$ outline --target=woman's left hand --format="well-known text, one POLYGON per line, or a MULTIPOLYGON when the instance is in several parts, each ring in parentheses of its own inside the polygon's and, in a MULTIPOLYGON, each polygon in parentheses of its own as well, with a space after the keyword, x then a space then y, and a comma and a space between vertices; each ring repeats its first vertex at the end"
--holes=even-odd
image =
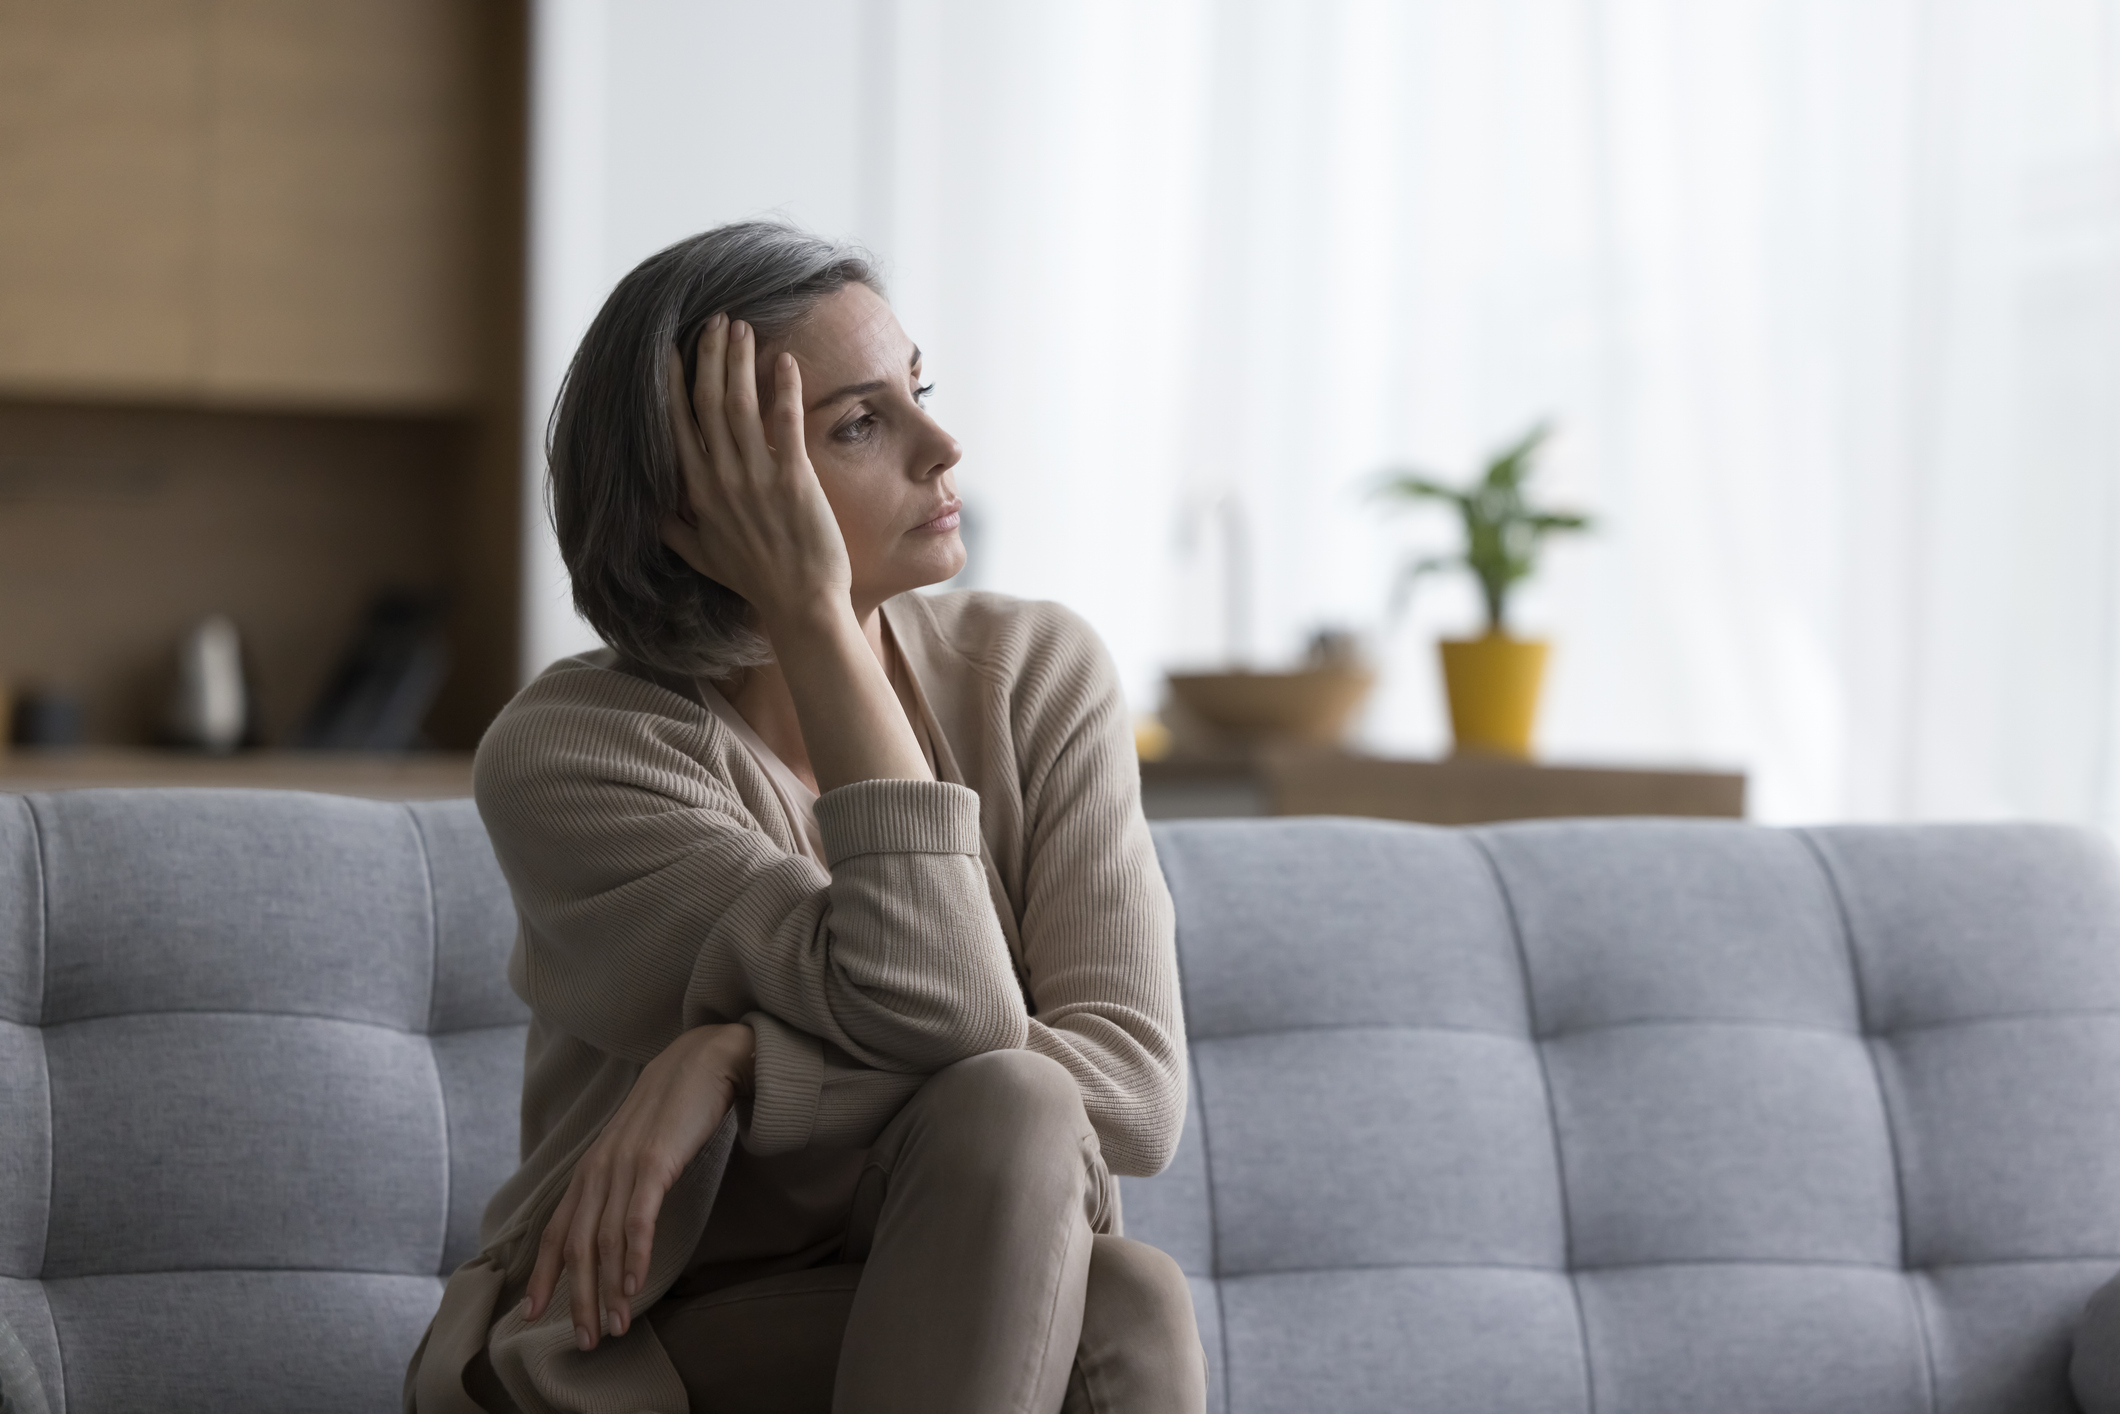
POLYGON ((564 1272, 568 1277, 578 1347, 591 1351, 605 1334, 622 1335, 631 1327, 632 1302, 647 1280, 655 1223, 664 1196, 720 1125, 737 1096, 748 1084, 755 1036, 749 1025, 739 1024, 696 1027, 683 1033, 643 1069, 627 1096, 577 1166, 564 1197, 544 1230, 524 1301, 524 1316, 533 1321, 543 1314, 564 1272))

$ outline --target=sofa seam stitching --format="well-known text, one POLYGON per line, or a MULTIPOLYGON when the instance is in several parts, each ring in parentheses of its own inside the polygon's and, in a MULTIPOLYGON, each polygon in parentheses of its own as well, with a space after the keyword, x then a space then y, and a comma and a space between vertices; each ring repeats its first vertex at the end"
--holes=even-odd
POLYGON ((1876 1054, 1882 1038, 1871 1030, 1870 1000, 1855 949, 1852 920, 1840 881, 1812 831, 1800 829, 1793 832, 1803 842, 1834 901, 1843 953, 1847 962, 1864 1047, 1883 1116, 1893 1172, 1893 1183, 1898 1212, 1899 1242, 1899 1269, 1905 1281, 1907 1298, 1922 1352, 1928 1407, 1932 1414, 1939 1409, 1934 1351, 1924 1306, 1914 1285, 1909 1233, 1906 1174, 1894 1110, 1876 1054))
POLYGON ((1650 1017, 1572 1027, 1543 1035, 1447 1023, 1413 1022, 1308 1023, 1193 1035, 1191 1041, 1211 1043, 1290 1035, 1350 1031, 1446 1034, 1549 1043, 1619 1031, 1665 1027, 1731 1028, 1786 1032, 1792 1034, 1836 1037, 1866 1042, 1915 1034, 2032 1021, 2055 1021, 2120 1018, 2120 1008, 2074 1008, 2049 1010, 2004 1012, 1904 1024, 1875 1032, 1859 1026, 1853 1029, 1777 1019, 1726 1017, 1650 1017))
MULTIPOLYGON (((1223 1380, 1221 1405, 1225 1414, 1234 1407, 1231 1389, 1230 1337, 1224 1299, 1219 1207, 1211 1141, 1205 1115, 1207 1108, 1206 1081, 1196 1061, 1192 1066, 1194 1081, 1200 1093, 1202 1115, 1201 1132, 1202 1164, 1208 1211, 1209 1233, 1209 1275, 1214 1292, 1223 1380)), ((1181 1005, 1183 988, 1181 979, 1181 1005)))
POLYGON ((134 1270, 82 1272, 43 1280, 46 1286, 131 1278, 186 1277, 205 1275, 247 1274, 264 1276, 289 1275, 375 1277, 431 1282, 445 1282, 445 1278, 435 1272, 341 1266, 277 1266, 237 1265, 221 1267, 177 1267, 134 1270))
POLYGON ((1566 1161, 1544 1038, 1540 1033, 1536 999, 1519 916, 1504 876, 1483 831, 1471 831, 1468 837, 1482 858, 1495 885, 1508 925, 1523 995, 1528 1038, 1536 1054, 1549 1123, 1563 1233, 1563 1256, 1577 1328, 1588 1414, 1596 1414, 1598 1406, 1595 1376, 1583 1300, 1575 1262, 1574 1235, 1566 1170, 1566 1161))
POLYGON ((431 1037, 435 1032, 439 994, 440 932, 437 901, 431 858, 426 833, 417 814, 409 802, 401 805, 417 844, 422 868, 422 880, 428 908, 430 959, 429 994, 427 1002, 424 1034, 431 1037))
POLYGON ((1869 1040, 1889 1040, 1910 1034, 1965 1029, 1985 1025, 2035 1021, 2092 1019, 2120 1017, 2120 1008, 2068 1008, 2052 1010, 2000 1012, 1977 1016, 1951 1017, 1924 1022, 1903 1023, 1887 1029, 1865 1030, 1862 1034, 1869 1040))
POLYGON ((197 1017, 264 1018, 339 1024, 386 1032, 392 1035, 432 1041, 486 1032, 518 1030, 527 1025, 527 1020, 497 1023, 432 1034, 409 1030, 383 1022, 318 1013, 276 1009, 258 1010, 218 1007, 162 1008, 140 1011, 103 1013, 74 1018, 37 1028, 45 1031, 95 1023, 165 1017, 197 1017))
MULTIPOLYGON (((1606 1275, 1642 1270, 1742 1267, 1823 1269, 1905 1275, 1907 1270, 1893 1263, 1817 1257, 1681 1257, 1589 1264, 1573 1268, 1576 1273, 1606 1275)), ((1228 1274, 1230 1280, 1254 1280, 1290 1276, 1368 1272, 1413 1271, 1494 1271, 1560 1275, 1569 1270, 1539 1263, 1470 1259, 1364 1263, 1262 1268, 1228 1274)), ((1987 1258, 1938 1263, 1922 1272, 2021 1266, 2104 1264, 2120 1260, 2120 1252, 2105 1254, 1987 1258)))
POLYGON ((426 1054, 434 1075, 435 1090, 442 1127, 442 1193, 440 1230, 434 1265, 436 1276, 441 1275, 448 1255, 453 1199, 454 1150, 447 1089, 440 1074, 439 1058, 433 1046, 439 997, 440 930, 437 899, 427 838, 418 815, 409 802, 401 806, 409 823, 419 850, 429 915, 430 971, 426 1026, 422 1036, 427 1041, 426 1054))
POLYGON ((46 1143, 47 1190, 44 1227, 41 1236, 36 1271, 40 1282, 48 1258, 53 1209, 56 1199, 57 1137, 56 1104, 52 1086, 45 1023, 50 987, 49 894, 46 834, 34 798, 23 799, 36 845, 37 883, 38 990, 36 1020, 38 1054, 43 1061, 47 1116, 46 1143))
MULTIPOLYGON (((75 1272, 49 1278, 15 1279, 46 1286, 131 1278, 183 1277, 235 1273, 379 1277, 426 1281, 446 1281, 442 1275, 430 1271, 331 1265, 305 1266, 261 1266, 255 1265, 195 1266, 75 1272)), ((1260 1269, 1227 1274, 1231 1281, 1258 1281, 1285 1277, 1362 1272, 1424 1271, 1486 1271, 1554 1275, 1563 1275, 1565 1270, 1542 1264, 1468 1260, 1398 1262, 1260 1269)), ((1579 1271, 1604 1276, 1638 1270, 1713 1269, 1736 1266, 1824 1269, 1890 1274, 1903 1272, 1893 1264, 1818 1258, 1677 1258, 1586 1266, 1579 1271)), ((2120 1251, 2108 1253, 2038 1257, 2004 1257, 1939 1263, 1923 1272, 2010 1266, 2099 1265, 2120 1261, 2120 1251)))
MULTIPOLYGON (((1187 1038, 1190 1045, 1252 1040, 1284 1035, 1349 1031, 1432 1033, 1541 1044, 1605 1031, 1664 1026, 1767 1030, 1861 1041, 1886 1039, 1888 1035, 1865 1036, 1862 1032, 1739 1020, 1674 1018, 1667 1020, 1630 1022, 1595 1028, 1583 1028, 1543 1037, 1505 1031, 1423 1025, 1363 1024, 1303 1026, 1187 1038)), ((242 1016, 327 1021, 434 1039, 524 1027, 530 1018, 492 1022, 428 1033, 377 1020, 282 1008, 256 1009, 228 1007, 158 1007, 131 1011, 97 1012, 39 1024, 0 1022, 30 1030, 47 1030, 130 1018, 176 1016, 242 1016)), ((2120 1018, 2120 1008, 2070 1011, 2017 1013, 1900 1027, 1887 1035, 2026 1021, 2106 1019, 2120 1018)))
MULTIPOLYGON (((1231 1389, 1230 1342, 1223 1292, 1219 1210, 1207 1112, 1206 1082, 1202 1066, 1193 1051, 1194 1039, 1187 1028, 1188 1071, 1200 1095, 1200 1137, 1209 1226, 1209 1277, 1214 1293, 1223 1380, 1221 1405, 1224 1414, 1235 1408, 1231 1389)), ((1189 986, 1174 915, 1173 952, 1178 964, 1181 1016, 1189 1015, 1189 986)), ((1156 856, 1168 890, 1175 896, 1177 890, 1171 887, 1171 867, 1159 849, 1156 856)))
POLYGON ((40 796, 24 796, 23 802, 36 848, 37 889, 38 991, 35 1025, 41 1030, 45 1022, 48 1005, 50 952, 49 935, 49 889, 46 834, 37 807, 40 796))
POLYGON ((52 1333, 54 1352, 58 1364, 60 1388, 57 1392, 59 1405, 58 1414, 64 1414, 70 1406, 64 1339, 61 1333, 57 1312, 52 1303, 45 1282, 40 1278, 39 1283, 46 1319, 52 1333))
POLYGON ((52 1333, 60 1386, 58 1397, 62 1413, 70 1405, 64 1341, 43 1274, 48 1263, 53 1212, 56 1199, 57 1142, 56 1103, 44 1026, 50 994, 50 877, 47 834, 38 808, 42 795, 23 797, 36 843, 38 894, 39 991, 37 1012, 38 1048, 43 1059, 47 1110, 47 1204, 37 1266, 37 1279, 52 1333))

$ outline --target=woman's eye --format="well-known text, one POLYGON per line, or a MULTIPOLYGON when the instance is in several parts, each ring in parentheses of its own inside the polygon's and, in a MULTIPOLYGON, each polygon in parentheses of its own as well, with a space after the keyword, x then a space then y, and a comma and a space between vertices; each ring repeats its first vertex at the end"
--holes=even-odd
POLYGON ((916 387, 913 394, 916 404, 924 406, 929 396, 933 393, 935 385, 931 382, 916 387))
POLYGON ((866 439, 873 431, 878 420, 873 413, 864 413, 840 427, 835 434, 836 438, 844 442, 858 442, 866 439))

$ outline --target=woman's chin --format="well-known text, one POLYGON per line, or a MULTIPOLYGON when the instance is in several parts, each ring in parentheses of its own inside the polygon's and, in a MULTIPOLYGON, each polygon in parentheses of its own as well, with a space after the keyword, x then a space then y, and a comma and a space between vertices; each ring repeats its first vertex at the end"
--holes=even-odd
MULTIPOLYGON (((964 549, 953 533, 947 541, 922 547, 919 553, 899 557, 890 567, 890 573, 873 578, 863 577, 863 582, 875 585, 873 602, 880 602, 896 595, 946 582, 961 572, 968 558, 964 549)), ((867 597, 857 588, 856 601, 867 597)))
POLYGON ((928 587, 952 579, 963 570, 968 558, 960 538, 953 532, 926 548, 908 568, 908 589, 928 587))

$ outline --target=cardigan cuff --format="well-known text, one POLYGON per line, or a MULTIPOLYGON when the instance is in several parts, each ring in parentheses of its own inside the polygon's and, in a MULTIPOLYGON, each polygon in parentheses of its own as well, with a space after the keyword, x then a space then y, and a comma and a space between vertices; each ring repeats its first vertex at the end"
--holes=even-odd
POLYGON ((825 793, 816 801, 815 814, 829 868, 863 854, 910 853, 979 855, 979 794, 965 786, 941 781, 878 779, 849 784, 825 793))
POLYGON ((745 1150, 761 1156, 798 1151, 809 1146, 823 1081, 822 1041, 761 1012, 751 1012, 741 1019, 754 1030, 753 1079, 748 1118, 742 1137, 745 1150))

